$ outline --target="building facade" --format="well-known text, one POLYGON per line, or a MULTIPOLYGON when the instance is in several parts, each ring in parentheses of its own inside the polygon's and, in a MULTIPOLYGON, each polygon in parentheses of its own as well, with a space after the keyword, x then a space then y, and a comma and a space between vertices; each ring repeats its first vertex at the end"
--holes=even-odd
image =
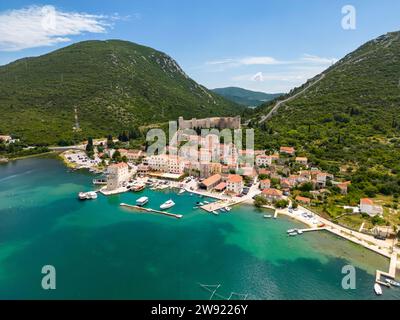
POLYGON ((235 117, 217 117, 201 119, 192 118, 191 120, 184 120, 183 116, 178 119, 179 130, 192 129, 210 129, 214 128, 223 129, 241 129, 241 116, 235 117))
POLYGON ((257 168, 258 167, 266 166, 265 167, 272 165, 272 157, 270 156, 262 155, 258 155, 255 160, 257 168))
POLYGON ((115 190, 124 186, 124 185, 130 178, 130 174, 128 165, 125 163, 120 163, 116 164, 113 164, 108 167, 107 178, 107 190, 112 191, 110 190, 115 190))
POLYGON ((228 178, 226 182, 226 189, 228 193, 232 193, 233 194, 238 195, 242 193, 244 184, 243 182, 243 178, 239 175, 235 174, 232 174, 228 176, 228 178))
POLYGON ((365 213, 372 217, 383 214, 383 207, 378 205, 375 205, 373 201, 373 200, 366 198, 360 200, 360 211, 361 213, 365 213))

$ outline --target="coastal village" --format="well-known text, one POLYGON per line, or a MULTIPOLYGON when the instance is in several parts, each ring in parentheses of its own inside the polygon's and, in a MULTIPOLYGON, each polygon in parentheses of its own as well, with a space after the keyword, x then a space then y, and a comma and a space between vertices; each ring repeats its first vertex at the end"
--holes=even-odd
MULTIPOLYGON (((233 142, 221 143, 218 136, 211 134, 204 137, 185 133, 189 129, 209 129, 217 127, 221 129, 240 129, 240 117, 233 118, 218 118, 185 120, 179 118, 179 139, 189 142, 180 148, 169 146, 158 155, 149 155, 143 150, 121 148, 117 149, 107 147, 107 139, 93 141, 93 155, 90 159, 83 150, 68 150, 62 155, 67 165, 78 168, 86 168, 94 172, 104 172, 106 177, 102 180, 105 185, 101 190, 104 195, 116 194, 127 191, 131 186, 130 181, 135 180, 145 182, 152 179, 164 180, 175 186, 179 186, 217 198, 230 198, 238 201, 249 197, 261 205, 282 208, 301 205, 311 206, 324 199, 333 187, 341 194, 347 194, 351 181, 339 181, 331 174, 313 166, 305 156, 298 155, 294 147, 284 146, 269 155, 266 150, 240 150, 233 142), (182 183, 187 177, 191 177, 189 185, 182 183)), ((354 214, 364 214, 370 217, 382 216, 384 211, 382 206, 367 198, 362 198, 357 206, 344 208, 354 214)))
MULTIPOLYGON (((390 259, 390 272, 377 271, 376 283, 391 286, 388 282, 381 280, 382 275, 390 280, 395 278, 398 251, 396 227, 380 226, 366 227, 367 222, 362 222, 357 231, 321 215, 318 206, 333 192, 343 195, 347 194, 352 182, 338 179, 332 174, 324 171, 310 163, 309 159, 292 146, 282 146, 276 151, 240 149, 233 141, 221 143, 220 136, 213 133, 203 136, 198 134, 200 129, 236 130, 241 128, 241 117, 227 118, 216 118, 184 120, 181 116, 178 121, 179 128, 173 141, 179 141, 178 144, 166 146, 156 154, 148 154, 145 149, 133 149, 120 147, 121 141, 112 138, 87 141, 81 145, 63 150, 61 156, 66 164, 72 169, 86 169, 101 176, 92 182, 100 189, 80 193, 79 198, 83 200, 96 199, 98 194, 109 196, 127 192, 139 192, 146 188, 157 190, 176 188, 179 194, 186 192, 214 199, 212 202, 206 201, 198 203, 198 208, 207 213, 217 215, 229 212, 233 206, 240 204, 248 204, 267 209, 274 210, 274 214, 266 214, 262 217, 266 219, 276 218, 280 215, 285 215, 305 224, 309 228, 288 230, 288 236, 299 236, 306 232, 327 231, 365 247, 390 259)), ((383 206, 368 198, 360 198, 358 206, 347 206, 343 208, 347 215, 365 216, 370 219, 381 218, 385 212, 383 206)), ((148 197, 141 197, 133 204, 120 203, 122 206, 137 210, 166 215, 180 219, 183 215, 166 211, 175 205, 173 198, 160 206, 159 210, 147 208, 148 197)))

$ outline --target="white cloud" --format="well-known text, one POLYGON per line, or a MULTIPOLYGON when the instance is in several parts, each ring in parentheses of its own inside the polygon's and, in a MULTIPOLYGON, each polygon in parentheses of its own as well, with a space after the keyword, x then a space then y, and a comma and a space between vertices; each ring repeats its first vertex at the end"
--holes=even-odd
POLYGON ((262 56, 258 57, 250 57, 244 58, 240 60, 240 63, 244 65, 274 65, 283 63, 284 62, 277 61, 275 58, 266 56, 262 56))
POLYGON ((30 6, 22 9, 7 11, 0 13, 0 51, 17 51, 30 48, 45 46, 50 46, 65 42, 71 41, 70 36, 76 36, 85 33, 105 33, 108 28, 112 26, 112 21, 118 19, 118 14, 111 17, 84 13, 58 11, 54 6, 30 6))
POLYGON ((250 57, 246 57, 237 59, 226 59, 211 61, 206 62, 206 65, 215 66, 226 67, 226 68, 242 66, 261 65, 272 65, 285 64, 285 62, 279 61, 272 57, 266 56, 254 56, 250 57))
POLYGON ((232 81, 237 81, 246 82, 253 81, 262 82, 269 81, 292 82, 296 82, 308 79, 305 75, 306 74, 287 72, 281 72, 267 73, 259 72, 255 74, 248 74, 240 75, 232 77, 232 81))
POLYGON ((295 60, 288 60, 290 61, 281 60, 268 56, 253 56, 241 58, 231 58, 211 61, 205 62, 206 66, 215 66, 219 68, 216 70, 222 71, 228 68, 232 68, 236 67, 247 66, 263 65, 267 66, 280 65, 297 65, 301 64, 303 65, 307 64, 320 65, 330 65, 339 61, 335 58, 328 58, 316 56, 316 55, 305 54, 299 58, 295 60))
POLYGON ((329 58, 308 54, 303 54, 295 59, 287 60, 266 56, 257 56, 231 59, 224 59, 207 62, 202 68, 206 72, 212 72, 216 74, 213 77, 213 83, 212 87, 237 86, 259 91, 272 92, 287 92, 295 87, 300 86, 308 80, 319 74, 338 61, 336 58, 329 58))
POLYGON ((258 82, 262 82, 264 81, 264 77, 262 72, 259 72, 257 73, 251 77, 251 80, 254 81, 258 82))

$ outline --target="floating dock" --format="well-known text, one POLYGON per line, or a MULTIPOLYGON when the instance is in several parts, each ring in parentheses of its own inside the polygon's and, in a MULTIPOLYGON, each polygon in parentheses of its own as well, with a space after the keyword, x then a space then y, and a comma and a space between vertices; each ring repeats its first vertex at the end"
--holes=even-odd
POLYGON ((157 210, 152 209, 150 208, 146 208, 134 205, 124 204, 126 203, 121 203, 120 206, 136 210, 141 211, 152 213, 155 213, 171 217, 178 219, 180 219, 184 216, 183 215, 170 213, 168 212, 157 210))

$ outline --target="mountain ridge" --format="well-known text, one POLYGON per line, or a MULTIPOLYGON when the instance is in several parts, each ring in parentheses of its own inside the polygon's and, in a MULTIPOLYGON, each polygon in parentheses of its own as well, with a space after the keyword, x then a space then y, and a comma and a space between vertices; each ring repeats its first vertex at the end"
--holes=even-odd
POLYGON ((382 173, 389 174, 400 172, 400 164, 397 156, 400 151, 400 32, 391 32, 367 42, 300 87, 293 90, 287 95, 283 96, 281 100, 287 99, 298 94, 294 99, 280 104, 267 121, 263 122, 263 118, 279 103, 275 101, 261 106, 255 111, 255 115, 250 124, 257 128, 257 144, 269 148, 276 148, 280 145, 292 145, 315 161, 338 172, 344 164, 356 168, 360 167, 381 168, 382 173))
POLYGON ((227 99, 236 103, 249 107, 256 107, 266 102, 273 100, 282 95, 282 93, 268 93, 257 91, 250 90, 238 87, 225 87, 223 88, 218 88, 212 89, 213 92, 218 94, 227 99))
POLYGON ((113 39, 104 41, 94 40, 79 42, 38 57, 23 58, 0 67, 0 111, 3 116, 0 120, 0 131, 20 136, 29 143, 55 144, 60 140, 78 140, 91 136, 102 136, 110 133, 117 134, 119 130, 128 129, 145 124, 158 123, 176 119, 180 116, 191 117, 235 115, 241 112, 243 108, 215 94, 193 80, 185 73, 175 60, 163 52, 131 42, 113 39), (81 131, 73 131, 75 112, 76 107, 81 131))

